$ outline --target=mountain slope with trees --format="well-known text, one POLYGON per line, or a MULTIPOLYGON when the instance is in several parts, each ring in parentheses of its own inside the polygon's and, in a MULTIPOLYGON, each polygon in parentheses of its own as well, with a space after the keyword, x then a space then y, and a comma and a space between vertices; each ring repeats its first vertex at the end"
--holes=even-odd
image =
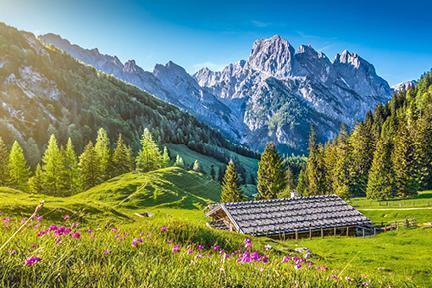
POLYGON ((67 139, 71 138, 77 151, 81 152, 100 127, 104 128, 111 139, 116 139, 120 133, 124 142, 131 146, 133 152, 138 150, 141 133, 146 128, 151 130, 158 142, 165 143, 177 143, 189 145, 197 143, 226 148, 240 152, 252 153, 225 140, 222 135, 202 124, 189 114, 109 75, 97 71, 92 67, 84 65, 53 47, 45 47, 33 34, 17 30, 4 24, 0 24, 0 98, 2 103, 0 107, 0 136, 8 145, 17 140, 24 149, 30 165, 34 166, 40 159, 50 136, 55 134, 60 145, 66 145, 67 139))
POLYGON ((350 134, 343 128, 336 139, 323 145, 315 143, 313 132, 311 135, 308 162, 299 179, 297 189, 304 195, 324 194, 336 193, 343 197, 364 196, 374 199, 387 199, 395 197, 408 197, 416 195, 418 190, 432 189, 432 72, 425 73, 415 86, 397 92, 386 105, 378 105, 373 113, 368 113, 365 120, 357 124, 352 130, 350 134))

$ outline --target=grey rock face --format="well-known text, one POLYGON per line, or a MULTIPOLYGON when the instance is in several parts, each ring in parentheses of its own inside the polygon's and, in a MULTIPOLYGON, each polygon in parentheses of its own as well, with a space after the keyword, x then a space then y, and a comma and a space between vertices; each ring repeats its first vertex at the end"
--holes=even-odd
POLYGON ((329 139, 337 133, 341 124, 353 125, 355 121, 363 118, 367 111, 379 103, 389 101, 392 91, 387 82, 377 75, 373 66, 355 53, 344 51, 331 62, 324 53, 316 51, 311 46, 301 45, 296 53, 290 44, 278 36, 272 38, 256 41, 249 58, 229 65, 219 72, 214 72, 205 67, 194 75, 198 83, 228 103, 232 101, 240 102, 236 111, 243 119, 250 131, 245 140, 260 139, 249 144, 260 150, 268 140, 275 141, 284 151, 305 151, 310 123, 315 126, 321 141, 329 139))
POLYGON ((377 104, 386 101, 390 98, 392 91, 387 82, 378 76, 373 66, 355 53, 344 51, 337 55, 332 63, 324 53, 314 50, 311 46, 301 45, 297 51, 284 39, 278 36, 255 41, 248 59, 227 65, 222 71, 212 71, 205 67, 192 76, 181 67, 172 62, 163 65, 157 64, 152 72, 144 71, 132 59, 123 64, 117 57, 102 54, 96 49, 88 50, 75 45, 57 35, 48 34, 40 37, 45 43, 54 45, 77 59, 142 89, 189 112, 208 125, 222 132, 234 141, 246 144, 255 149, 262 149, 268 141, 274 141, 283 152, 306 152, 309 129, 311 124, 316 127, 319 140, 324 141, 334 137, 342 123, 351 126, 377 104))

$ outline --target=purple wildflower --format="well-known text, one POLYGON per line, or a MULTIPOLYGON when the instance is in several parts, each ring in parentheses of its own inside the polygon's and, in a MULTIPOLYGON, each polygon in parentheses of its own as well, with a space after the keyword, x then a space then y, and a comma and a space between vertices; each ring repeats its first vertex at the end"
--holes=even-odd
POLYGON ((36 221, 41 222, 43 220, 43 216, 39 215, 37 216, 36 217, 36 221))
POLYGON ((297 269, 299 269, 303 266, 299 263, 297 263, 294 268, 297 269))
POLYGON ((166 232, 167 231, 167 227, 166 226, 162 226, 160 229, 161 232, 166 232))
POLYGON ((41 261, 42 261, 42 259, 38 257, 33 255, 34 256, 31 256, 26 259, 25 258, 24 265, 28 266, 32 266, 37 263, 41 261))
POLYGON ((288 256, 284 256, 282 260, 282 263, 285 263, 290 261, 292 259, 288 256))

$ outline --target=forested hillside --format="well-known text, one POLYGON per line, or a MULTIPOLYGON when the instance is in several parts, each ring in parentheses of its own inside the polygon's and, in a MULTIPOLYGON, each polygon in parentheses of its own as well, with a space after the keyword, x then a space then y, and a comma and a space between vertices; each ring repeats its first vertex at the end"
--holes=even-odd
POLYGON ((2 103, 0 107, 0 135, 9 146, 16 139, 22 146, 31 165, 35 165, 40 159, 50 135, 55 134, 60 145, 65 145, 69 136, 79 153, 90 140, 94 140, 97 131, 101 126, 105 129, 111 139, 116 139, 121 133, 126 143, 130 145, 134 151, 138 151, 140 134, 148 127, 160 143, 179 143, 193 146, 194 143, 207 144, 211 147, 222 147, 242 153, 254 155, 241 147, 229 143, 217 132, 198 122, 195 118, 171 105, 157 99, 133 86, 124 83, 111 76, 98 72, 94 68, 82 64, 53 47, 45 47, 30 33, 19 31, 0 22, 0 98, 2 103))
POLYGON ((368 113, 365 120, 357 124, 350 133, 343 127, 336 139, 323 145, 317 145, 313 131, 310 138, 309 149, 310 153, 306 167, 300 174, 297 187, 299 192, 306 195, 329 193, 336 193, 343 197, 360 196, 377 199, 386 199, 394 197, 407 197, 417 194, 417 190, 432 189, 432 71, 423 75, 416 86, 396 93, 386 105, 378 105, 373 113, 368 113))

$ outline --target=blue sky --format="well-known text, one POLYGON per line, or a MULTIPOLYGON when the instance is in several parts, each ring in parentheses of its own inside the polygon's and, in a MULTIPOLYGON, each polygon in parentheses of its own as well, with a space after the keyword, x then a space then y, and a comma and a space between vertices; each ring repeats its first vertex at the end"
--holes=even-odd
POLYGON ((315 49, 323 51, 332 61, 336 53, 345 49, 356 52, 374 65, 378 73, 391 84, 417 78, 432 67, 432 1, 425 0, 397 1, 380 0, 306 1, 237 1, 233 0, 203 1, 169 1, 155 0, 151 1, 41 0, 0 0, 0 21, 24 30, 39 34, 50 32, 56 33, 85 48, 98 47, 102 53, 117 55, 123 62, 134 58, 145 70, 152 70, 156 63, 165 63, 171 60, 186 68, 191 74, 204 65, 217 70, 226 64, 247 58, 254 40, 279 34, 285 38, 296 48, 301 44, 311 44, 315 49))

